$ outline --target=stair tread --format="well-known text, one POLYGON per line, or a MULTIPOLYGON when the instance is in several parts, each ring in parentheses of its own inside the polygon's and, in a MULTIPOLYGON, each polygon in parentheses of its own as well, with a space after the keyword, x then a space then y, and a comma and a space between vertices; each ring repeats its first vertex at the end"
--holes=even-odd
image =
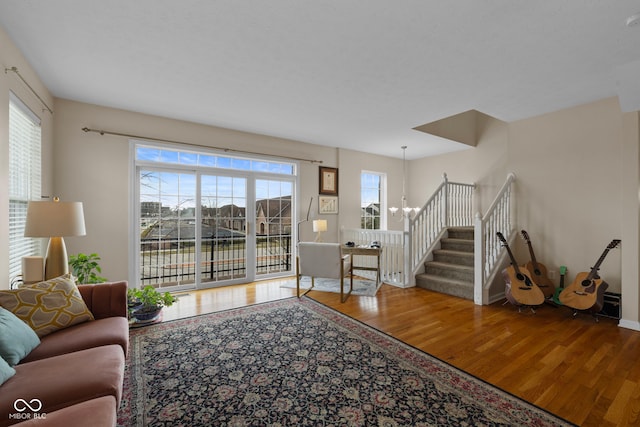
POLYGON ((473 271, 475 267, 463 265, 443 262, 437 261, 427 261, 426 260, 425 265, 430 265, 436 267, 449 268, 453 269, 457 269, 469 271, 473 271))
POLYGON ((474 290, 474 252, 475 246, 474 237, 474 227, 462 226, 448 227, 448 237, 440 238, 441 248, 433 250, 433 260, 424 262, 425 271, 415 276, 417 286, 425 289, 450 295, 466 299, 473 300, 474 290))
POLYGON ((475 231, 473 227, 450 227, 447 229, 449 233, 456 234, 466 234, 466 235, 470 234, 474 234, 474 230, 475 231))
POLYGON ((475 241, 472 239, 464 239, 448 237, 444 237, 440 240, 445 241, 455 242, 468 243, 472 243, 475 241))
POLYGON ((473 252, 464 251, 460 251, 452 249, 436 249, 432 252, 445 255, 446 254, 456 255, 457 256, 471 257, 475 256, 473 252))
POLYGON ((423 273, 421 274, 416 275, 416 279, 420 278, 424 279, 428 279, 436 280, 440 282, 446 282, 455 285, 460 285, 464 286, 473 287, 473 282, 459 280, 455 279, 445 278, 441 276, 434 275, 423 273))

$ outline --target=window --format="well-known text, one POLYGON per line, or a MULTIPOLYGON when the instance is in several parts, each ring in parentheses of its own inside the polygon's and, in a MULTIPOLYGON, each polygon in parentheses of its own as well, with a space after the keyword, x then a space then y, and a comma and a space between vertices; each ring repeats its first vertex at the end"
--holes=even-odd
POLYGON ((137 253, 137 271, 132 273, 130 283, 159 286, 173 290, 219 286, 252 281, 257 278, 282 277, 293 274, 292 226, 295 222, 295 191, 297 180, 297 163, 247 156, 235 156, 213 150, 188 148, 165 144, 155 144, 142 141, 131 141, 136 172, 133 190, 136 208, 133 223, 139 225, 132 235, 132 251, 137 253))
POLYGON ((293 163, 234 157, 214 154, 173 149, 168 147, 138 145, 136 148, 136 160, 140 162, 146 162, 150 164, 162 164, 184 166, 198 166, 208 168, 215 168, 247 171, 262 172, 290 175, 294 175, 294 167, 293 163))
POLYGON ((385 180, 385 175, 373 172, 361 172, 361 229, 381 229, 382 219, 381 215, 384 210, 383 202, 383 187, 385 180))
POLYGON ((40 119, 11 92, 9 110, 9 274, 11 279, 21 274, 21 259, 25 256, 39 255, 41 246, 39 240, 24 237, 24 230, 28 201, 33 200, 39 200, 41 195, 41 130, 40 119))

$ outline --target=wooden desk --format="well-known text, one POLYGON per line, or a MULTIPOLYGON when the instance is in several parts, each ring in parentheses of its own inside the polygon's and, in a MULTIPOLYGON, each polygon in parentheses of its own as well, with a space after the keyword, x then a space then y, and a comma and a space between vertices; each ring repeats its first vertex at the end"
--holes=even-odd
POLYGON ((383 248, 373 248, 368 246, 362 247, 356 246, 350 247, 343 245, 341 250, 343 254, 347 254, 351 255, 352 259, 351 261, 353 270, 359 270, 376 271, 376 284, 380 283, 380 256, 383 248), (356 266, 354 257, 355 255, 364 256, 376 256, 376 267, 360 266, 356 266))

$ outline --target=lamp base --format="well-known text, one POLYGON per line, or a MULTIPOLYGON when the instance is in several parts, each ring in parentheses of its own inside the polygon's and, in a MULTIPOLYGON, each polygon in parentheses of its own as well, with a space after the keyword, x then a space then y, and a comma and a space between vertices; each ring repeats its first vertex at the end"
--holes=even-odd
POLYGON ((69 271, 68 260, 66 248, 63 237, 51 237, 49 241, 45 261, 45 280, 47 280, 67 274, 69 271))

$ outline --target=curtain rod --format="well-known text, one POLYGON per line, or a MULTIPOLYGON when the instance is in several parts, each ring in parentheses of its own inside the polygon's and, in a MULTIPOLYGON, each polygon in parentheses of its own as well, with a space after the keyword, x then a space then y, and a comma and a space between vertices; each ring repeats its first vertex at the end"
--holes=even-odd
POLYGON ((205 145, 167 139, 136 135, 102 130, 93 129, 86 127, 81 128, 85 132, 91 132, 98 133, 101 135, 109 135, 140 139, 143 140, 148 140, 171 143, 186 145, 196 147, 221 150, 225 152, 232 152, 246 154, 267 156, 277 158, 281 158, 290 160, 303 161, 313 163, 322 163, 324 161, 301 158, 269 154, 264 153, 240 150, 222 147, 209 146, 205 145))
POLYGON ((51 114, 53 114, 53 111, 38 94, 21 75, 18 70, 17 67, 14 66, 10 68, 5 68, 5 73, 6 75, 8 71, 11 71, 15 73, 20 79, 30 90, 38 99, 42 104, 50 113, 51 114))

